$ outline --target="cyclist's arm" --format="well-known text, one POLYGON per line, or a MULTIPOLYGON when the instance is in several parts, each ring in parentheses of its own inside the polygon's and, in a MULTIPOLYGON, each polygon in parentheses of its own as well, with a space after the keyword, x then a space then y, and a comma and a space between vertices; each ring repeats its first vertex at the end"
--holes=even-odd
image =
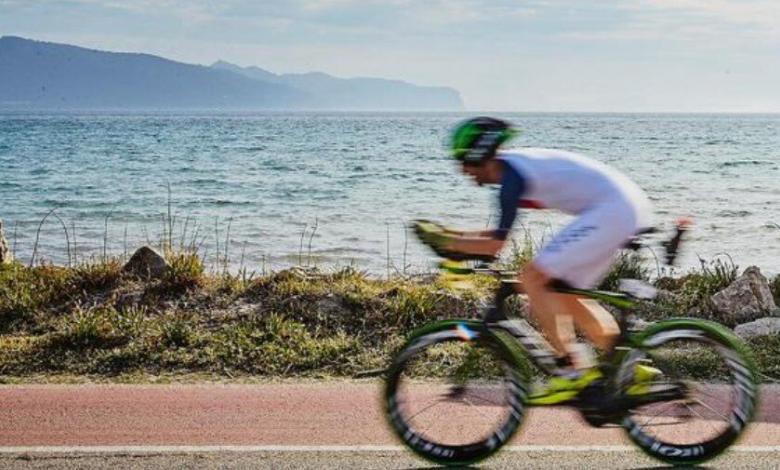
POLYGON ((449 248, 455 251, 496 256, 502 249, 517 216, 518 208, 518 202, 525 190, 525 182, 522 176, 508 164, 504 162, 499 200, 500 204, 500 218, 499 227, 495 230, 455 233, 449 232, 454 235, 449 248))
POLYGON ((449 245, 449 249, 460 252, 473 254, 486 255, 495 257, 501 250, 504 244, 504 240, 488 237, 454 237, 449 245))
POLYGON ((445 233, 449 235, 460 237, 471 238, 495 238, 495 230, 464 231, 449 229, 445 229, 445 233))

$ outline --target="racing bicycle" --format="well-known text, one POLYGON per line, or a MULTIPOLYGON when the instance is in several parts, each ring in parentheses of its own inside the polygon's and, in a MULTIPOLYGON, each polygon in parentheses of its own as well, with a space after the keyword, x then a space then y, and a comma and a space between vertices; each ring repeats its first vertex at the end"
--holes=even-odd
MULTIPOLYGON (((655 296, 655 288, 636 280, 622 280, 619 292, 576 289, 562 283, 552 286, 559 292, 574 294, 614 307, 621 332, 615 347, 600 363, 602 378, 573 393, 563 404, 576 409, 590 426, 622 426, 631 441, 650 456, 673 465, 694 465, 715 457, 735 442, 752 419, 758 400, 757 373, 748 348, 730 330, 714 322, 692 318, 671 318, 641 326, 632 314, 639 304, 655 296), (649 377, 639 370, 658 371, 649 377)), ((433 322, 412 332, 393 360, 385 376, 384 404, 391 429, 408 448, 426 459, 442 465, 467 465, 488 457, 508 442, 521 425, 528 407, 551 404, 533 400, 529 392, 533 379, 554 373, 556 364, 550 346, 528 321, 507 315, 518 291, 516 273, 482 264, 472 268, 462 262, 476 259, 461 255, 458 263, 442 262, 442 270, 460 276, 486 275, 498 279, 494 300, 474 319, 450 319, 433 322)), ((666 243, 668 264, 672 263, 686 226, 679 224, 673 237, 666 243)), ((638 249, 645 244, 634 238, 628 248, 638 249)))

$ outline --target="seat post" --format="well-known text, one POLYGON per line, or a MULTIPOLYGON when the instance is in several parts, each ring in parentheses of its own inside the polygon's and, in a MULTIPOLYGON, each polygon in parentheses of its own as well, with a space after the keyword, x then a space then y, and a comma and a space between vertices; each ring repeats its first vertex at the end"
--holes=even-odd
POLYGON ((507 320, 508 318, 506 314, 506 299, 516 294, 515 286, 516 282, 515 280, 501 280, 494 299, 494 304, 488 307, 484 320, 489 323, 494 323, 500 321, 507 320))

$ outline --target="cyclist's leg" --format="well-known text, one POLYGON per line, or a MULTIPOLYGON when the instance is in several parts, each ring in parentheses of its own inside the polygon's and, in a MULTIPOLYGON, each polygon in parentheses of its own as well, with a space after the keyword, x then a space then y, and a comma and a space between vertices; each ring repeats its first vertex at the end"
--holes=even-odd
POLYGON ((597 207, 581 215, 558 233, 523 272, 524 289, 528 292, 533 315, 540 320, 540 327, 549 337, 558 354, 568 352, 573 338, 568 330, 557 328, 558 322, 554 317, 564 315, 580 329, 594 345, 604 350, 610 350, 619 332, 618 326, 612 315, 595 302, 574 295, 557 293, 547 288, 551 279, 558 279, 578 288, 593 288, 608 271, 617 252, 637 230, 635 210, 631 205, 619 202, 597 207))
POLYGON ((551 278, 531 262, 523 271, 521 276, 523 287, 529 298, 531 313, 542 331, 548 339, 559 357, 573 354, 572 347, 574 340, 574 330, 572 326, 576 325, 594 345, 603 350, 610 350, 619 333, 619 328, 612 315, 596 302, 589 299, 585 299, 575 295, 556 293, 548 288, 551 278))
POLYGON ((527 295, 529 300, 529 306, 531 314, 536 321, 541 331, 549 341, 557 356, 562 358, 571 355, 570 347, 574 340, 574 331, 572 318, 561 302, 562 295, 550 291, 548 285, 552 278, 538 268, 531 261, 522 271, 520 277, 523 290, 527 295))

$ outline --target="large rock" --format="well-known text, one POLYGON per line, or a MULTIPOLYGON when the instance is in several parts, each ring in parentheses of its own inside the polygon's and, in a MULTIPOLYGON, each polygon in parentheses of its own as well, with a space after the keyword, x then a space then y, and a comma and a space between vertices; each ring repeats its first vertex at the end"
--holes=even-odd
POLYGON ((11 253, 7 239, 5 237, 4 233, 2 220, 0 220, 0 264, 10 264, 13 260, 12 253, 11 253))
POLYGON ((777 308, 772 295, 767 279, 761 273, 758 267, 750 266, 729 286, 713 295, 711 299, 716 309, 721 315, 721 320, 730 324, 738 324, 746 322, 773 311, 777 308))
POLYGON ((739 336, 745 339, 761 336, 776 335, 780 334, 780 317, 765 317, 754 321, 736 326, 733 331, 739 336))
POLYGON ((164 257, 151 247, 147 246, 143 246, 134 253, 123 268, 123 271, 145 278, 156 279, 161 278, 170 268, 164 257))

